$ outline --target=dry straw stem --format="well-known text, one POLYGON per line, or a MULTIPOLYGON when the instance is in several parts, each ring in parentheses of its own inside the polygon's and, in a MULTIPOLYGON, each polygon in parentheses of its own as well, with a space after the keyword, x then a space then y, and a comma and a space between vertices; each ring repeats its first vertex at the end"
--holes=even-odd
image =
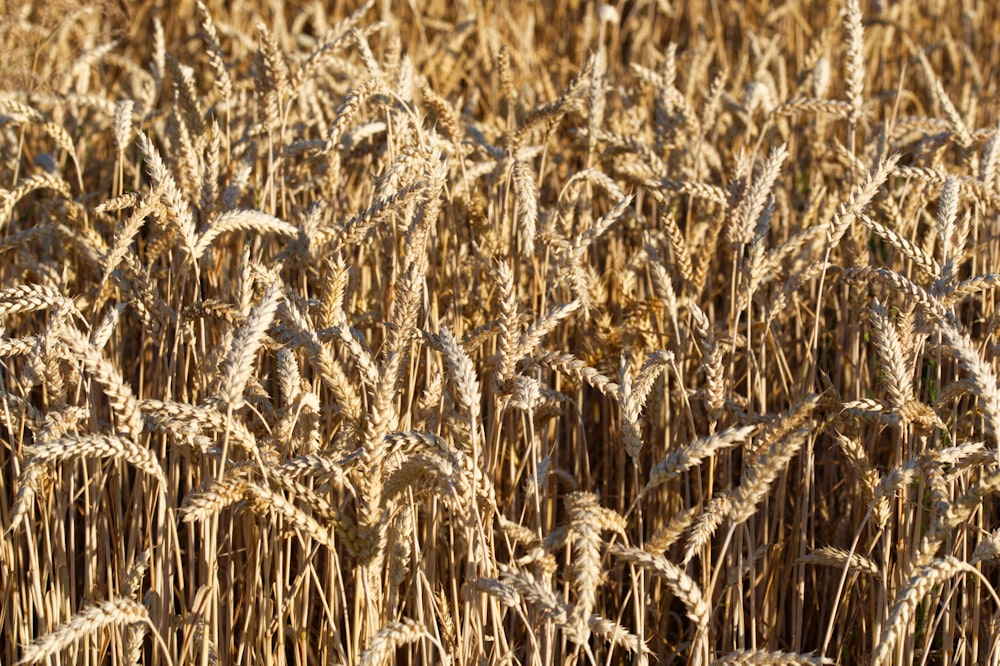
POLYGON ((107 627, 116 626, 122 627, 138 623, 142 623, 152 627, 147 610, 140 604, 130 599, 115 598, 88 608, 75 615, 68 623, 61 625, 52 632, 41 637, 25 648, 19 664, 32 664, 41 662, 56 655, 62 650, 80 641, 107 627))

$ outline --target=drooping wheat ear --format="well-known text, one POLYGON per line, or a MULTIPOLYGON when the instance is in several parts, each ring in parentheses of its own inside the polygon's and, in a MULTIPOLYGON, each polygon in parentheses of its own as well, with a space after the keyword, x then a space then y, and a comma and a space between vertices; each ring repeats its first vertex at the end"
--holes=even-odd
MULTIPOLYGON (((856 439, 845 436, 839 432, 835 432, 834 437, 839 447, 858 476, 861 482, 865 500, 870 503, 875 500, 875 491, 881 481, 881 474, 874 468, 866 451, 856 439)), ((891 516, 888 498, 882 497, 876 503, 873 508, 876 525, 880 528, 884 528, 891 516)))
POLYGON ((722 351, 716 340, 713 327, 704 312, 693 302, 689 302, 687 309, 691 316, 691 325, 697 336, 698 343, 702 353, 702 366, 705 372, 706 386, 704 390, 706 405, 713 420, 720 418, 725 401, 725 381, 722 351))
POLYGON ((631 365, 624 353, 619 368, 619 380, 620 392, 619 407, 622 417, 622 438, 625 450, 635 466, 639 466, 639 457, 643 443, 641 435, 641 413, 642 405, 635 395, 632 386, 633 382, 631 365))
POLYGON ((515 160, 512 169, 513 181, 517 204, 517 234, 522 257, 529 259, 534 255, 535 239, 537 233, 538 213, 538 190, 535 178, 529 166, 524 161, 515 160))
POLYGON ((515 356, 517 343, 519 336, 519 323, 517 311, 517 298, 513 274, 508 264, 500 259, 496 265, 498 288, 497 296, 500 313, 499 324, 500 333, 497 342, 497 353, 495 379, 495 384, 501 392, 509 390, 509 384, 513 380, 516 364, 519 359, 515 356))
POLYGON ((137 140, 140 150, 145 158, 148 173, 158 195, 162 197, 169 213, 166 222, 175 226, 184 244, 184 248, 192 258, 196 244, 196 232, 194 218, 188 203, 155 146, 145 133, 140 132, 137 136, 137 140))
POLYGON ((984 148, 984 152, 979 165, 979 179, 983 186, 989 191, 996 193, 998 185, 998 174, 1000 174, 1000 120, 994 129, 992 136, 984 148))
POLYGON ((954 137, 962 148, 969 148, 973 142, 973 138, 961 116, 945 90, 940 80, 934 71, 922 48, 917 48, 916 53, 928 84, 949 123, 954 137))
POLYGON ((74 353, 82 362, 87 371, 102 387, 109 401, 121 431, 135 441, 143 429, 143 419, 133 390, 125 381, 117 368, 73 326, 63 326, 59 333, 74 353))
POLYGON ((453 383, 455 400, 469 417, 472 427, 476 427, 480 420, 480 405, 481 395, 480 386, 473 363, 452 333, 446 328, 442 328, 440 335, 445 363, 453 383))
POLYGON ((871 306, 870 311, 876 350, 884 366, 886 387, 895 409, 901 410, 913 399, 912 374, 908 369, 898 329, 890 319, 887 308, 875 298, 871 306))
POLYGON ((581 307, 581 301, 573 300, 563 305, 554 307, 545 315, 539 318, 529 326, 519 340, 514 356, 516 360, 533 354, 544 337, 556 328, 559 323, 568 318, 581 307))
POLYGON ((862 213, 858 217, 862 223, 877 235, 889 243, 905 257, 909 259, 919 268, 929 276, 936 279, 942 276, 942 266, 932 257, 925 253, 921 248, 899 234, 894 230, 873 219, 869 215, 862 213))
POLYGON ((994 470, 973 485, 954 501, 947 503, 946 508, 935 516, 912 559, 914 569, 929 564, 939 549, 956 528, 966 522, 973 513, 982 507, 984 498, 997 492, 1000 487, 1000 471, 994 470))
POLYGON ((166 58, 167 67, 170 72, 176 98, 179 99, 183 119, 187 128, 198 140, 205 135, 204 111, 199 101, 200 97, 194 79, 194 71, 189 67, 183 65, 172 56, 168 54, 166 58))
MULTIPOLYGON (((897 152, 879 163, 874 170, 869 173, 865 181, 857 185, 852 191, 847 200, 840 204, 829 224, 827 233, 828 253, 833 247, 837 246, 851 225, 873 200, 894 169, 901 156, 897 152)), ((850 0, 856 3, 857 0, 850 0)))
POLYGON ((77 174, 77 178, 81 191, 83 190, 82 174, 76 149, 72 138, 68 131, 61 125, 50 121, 41 124, 42 130, 53 139, 57 147, 68 155, 73 163, 77 174))
POLYGON ((751 650, 733 652, 713 661, 711 666, 819 666, 836 663, 833 659, 822 657, 817 657, 806 654, 800 654, 778 651, 751 650))
POLYGON ((220 396, 227 407, 235 411, 242 407, 244 399, 243 395, 253 370, 257 353, 272 322, 282 297, 282 290, 280 280, 275 279, 267 288, 258 305, 253 308, 244 326, 239 329, 234 337, 231 349, 223 366, 220 396))
POLYGON ((570 532, 574 535, 573 552, 574 557, 572 587, 576 594, 576 602, 571 611, 572 620, 577 624, 577 631, 585 640, 590 631, 589 620, 595 609, 598 588, 602 575, 599 526, 598 503, 596 495, 586 492, 575 492, 566 497, 570 515, 570 532))
POLYGON ((0 289, 0 317, 15 313, 28 312, 33 312, 61 305, 67 301, 67 297, 58 290, 52 287, 40 284, 28 284, 0 289))
POLYGON ((160 463, 151 451, 136 444, 132 439, 104 434, 66 434, 57 439, 25 448, 25 453, 31 457, 28 465, 46 462, 60 462, 91 457, 123 460, 155 478, 165 486, 166 478, 160 463))
POLYGON ((436 114, 441 127, 447 137, 458 150, 460 148, 464 133, 459 122, 459 116, 449 102, 443 98, 429 86, 426 80, 421 83, 420 91, 425 102, 436 114))
POLYGON ((116 229, 110 248, 104 258, 104 275, 101 281, 102 285, 107 281, 125 256, 130 251, 132 242, 145 223, 147 218, 154 214, 165 213, 164 207, 157 197, 143 196, 137 198, 133 205, 133 211, 116 229))
POLYGON ((704 548, 712 538, 718 528, 730 513, 733 506, 733 496, 726 491, 715 495, 707 503, 704 509, 691 524, 684 553, 681 562, 685 565, 691 561, 694 557, 702 553, 704 548))
POLYGON ((265 124, 269 131, 275 131, 283 121, 284 105, 288 95, 288 68, 283 55, 272 32, 262 23, 258 23, 256 29, 262 45, 256 55, 257 72, 255 79, 258 94, 263 98, 262 113, 265 124))
POLYGON ((76 615, 68 622, 58 627, 52 632, 41 637, 25 648, 19 664, 31 664, 38 663, 57 654, 62 650, 106 627, 115 626, 126 626, 139 623, 152 627, 147 610, 140 604, 132 600, 123 598, 115 598, 85 609, 76 615))
POLYGON ((405 618, 399 621, 394 621, 389 623, 372 637, 367 646, 360 655, 359 666, 382 666, 397 648, 427 638, 436 643, 423 626, 411 619, 405 618))
POLYGON ((904 296, 912 303, 919 306, 922 311, 931 318, 940 321, 958 329, 961 325, 954 313, 948 310, 940 300, 925 289, 895 271, 879 267, 862 266, 848 269, 841 274, 841 279, 848 282, 877 282, 887 285, 904 296))
POLYGON ((339 360, 330 347, 321 341, 308 318, 296 307, 292 301, 286 298, 284 302, 283 313, 289 321, 294 332, 293 345, 303 347, 311 364, 323 383, 331 392, 336 400, 336 408, 342 411, 351 423, 357 424, 362 414, 362 401, 357 389, 352 383, 339 360))
POLYGON ((500 581, 514 589, 524 601, 535 606, 543 619, 554 624, 569 640, 578 645, 583 645, 584 639, 577 631, 577 626, 570 618, 570 610, 559 593, 532 575, 501 563, 497 565, 501 572, 500 581))
POLYGON ((673 593, 686 607, 688 616, 695 624, 695 637, 691 652, 689 664, 703 664, 708 651, 708 636, 707 632, 710 613, 709 605, 697 583, 678 566, 664 557, 633 548, 612 543, 608 549, 617 557, 627 562, 640 566, 663 580, 673 593))
POLYGON ((856 127, 861 120, 863 115, 865 67, 864 62, 864 38, 863 19, 858 0, 846 0, 845 26, 847 33, 847 61, 846 65, 848 101, 850 105, 849 123, 856 127))
POLYGON ((877 564, 868 558, 858 553, 854 553, 831 546, 826 546, 815 549, 810 553, 800 558, 801 562, 841 568, 846 567, 854 573, 862 573, 873 576, 879 576, 879 570, 877 564))
POLYGON ((533 363, 549 367, 590 386, 611 400, 619 401, 621 397, 621 390, 619 384, 588 365, 583 361, 568 353, 552 352, 546 352, 533 358, 533 363))
POLYGON ((938 210, 936 218, 936 227, 941 260, 944 266, 939 274, 940 284, 935 286, 936 290, 953 282, 958 265, 961 261, 964 250, 964 243, 956 244, 957 219, 960 196, 958 179, 953 176, 947 179, 942 187, 938 210))
MULTIPOLYGON (((125 575, 122 586, 125 596, 141 602, 140 592, 142 580, 149 566, 151 551, 147 548, 135 558, 125 575)), ((148 628, 145 622, 137 622, 126 626, 122 636, 125 648, 125 658, 127 664, 139 664, 142 654, 143 641, 148 628)))
POLYGON ((756 506, 768 492, 773 482, 811 434, 812 428, 798 428, 809 418, 819 401, 819 396, 811 395, 793 409, 782 416, 761 435, 757 448, 756 459, 752 462, 744 480, 735 492, 731 517, 734 525, 738 525, 751 517, 756 510, 756 506))
POLYGON ((219 40, 217 31, 214 22, 203 1, 199 0, 195 3, 202 18, 201 27, 202 38, 205 43, 207 53, 210 64, 215 75, 215 85, 227 106, 233 92, 233 84, 219 40))
POLYGON ((786 143, 772 150, 767 158, 758 176, 741 198, 738 207, 733 212, 726 230, 727 239, 736 244, 748 244, 752 240, 755 227, 768 199, 781 172, 782 165, 789 155, 786 143))
POLYGON ((192 522, 206 520, 232 505, 245 500, 249 494, 249 483, 243 478, 228 478, 221 481, 213 480, 203 489, 192 492, 186 497, 180 510, 180 514, 184 522, 192 522))
POLYGON ((879 666, 888 661, 898 641, 902 639, 908 625, 923 597, 933 588, 957 573, 964 571, 975 573, 974 568, 952 556, 944 556, 917 570, 898 593, 892 611, 887 619, 878 644, 873 654, 872 661, 873 666, 879 666))
POLYGON ((222 234, 232 231, 256 231, 260 233, 272 233, 293 238, 301 236, 301 230, 297 227, 274 216, 258 210, 232 209, 218 215, 196 240, 194 248, 194 259, 200 259, 216 238, 222 234))
POLYGON ((720 450, 741 444, 747 440, 757 430, 757 426, 741 426, 727 429, 716 434, 693 441, 672 452, 655 464, 650 473, 650 478, 642 492, 644 494, 664 483, 676 478, 697 465, 703 460, 712 457, 720 450))
MULTIPOLYGON (((700 507, 694 506, 679 511, 670 518, 669 522, 657 529, 653 534, 643 545, 643 549, 650 553, 662 555, 673 546, 699 513, 700 507)), ((723 514, 728 513, 728 508, 723 514)))
MULTIPOLYGON (((952 349, 963 369, 970 374, 975 381, 975 394, 980 398, 985 418, 985 428, 995 439, 1000 438, 1000 390, 997 378, 990 365, 982 359, 967 335, 961 332, 949 322, 941 321, 938 327, 947 343, 952 349)), ((1000 446, 998 446, 998 458, 1000 458, 1000 446)))
POLYGON ((622 646, 629 652, 640 656, 640 660, 636 660, 636 664, 647 663, 642 660, 650 651, 642 637, 632 633, 618 623, 594 613, 589 620, 589 629, 593 634, 602 638, 613 647, 622 646))
MULTIPOLYGON (((336 547, 333 530, 321 525, 317 519, 291 502, 281 493, 255 483, 251 482, 245 485, 244 497, 249 500, 250 507, 258 514, 266 516, 272 512, 282 517, 294 526, 296 534, 301 538, 309 537, 333 551, 336 547)), ((332 527, 342 527, 336 513, 324 502, 319 502, 312 509, 320 509, 317 513, 333 523, 332 527)), ((304 498, 309 498, 310 493, 302 492, 304 498)), ((307 490, 304 486, 300 490, 307 490)))
POLYGON ((198 202, 202 215, 206 217, 218 213, 219 201, 219 176, 220 168, 219 164, 222 152, 222 131, 217 120, 213 119, 212 124, 208 126, 208 145, 205 150, 204 164, 201 171, 201 192, 198 197, 198 202))
POLYGON ((11 216, 15 204, 32 192, 41 189, 48 189, 58 194, 67 202, 72 201, 70 187, 60 175, 44 172, 34 174, 20 181, 15 189, 8 192, 0 189, 0 225, 7 225, 10 221, 11 216))
POLYGON ((371 206, 344 222, 340 231, 340 236, 337 240, 339 247, 348 246, 363 240, 371 229, 391 213, 404 205, 417 196, 424 193, 428 186, 427 181, 420 180, 409 184, 384 198, 377 199, 371 206))

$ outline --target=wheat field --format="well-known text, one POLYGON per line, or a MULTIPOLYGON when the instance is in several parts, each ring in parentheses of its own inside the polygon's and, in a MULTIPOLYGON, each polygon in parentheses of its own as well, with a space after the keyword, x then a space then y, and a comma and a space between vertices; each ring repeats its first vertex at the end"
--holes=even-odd
POLYGON ((455 2, 35 2, 19 0, 0 13, 0 664, 506 664, 1000 664, 1000 401, 996 288, 1000 280, 1000 6, 975 0, 674 0, 455 2))

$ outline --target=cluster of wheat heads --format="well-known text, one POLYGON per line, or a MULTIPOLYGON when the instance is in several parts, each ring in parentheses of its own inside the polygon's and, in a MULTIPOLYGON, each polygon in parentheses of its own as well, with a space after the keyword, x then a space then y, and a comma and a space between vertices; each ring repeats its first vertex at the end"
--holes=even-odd
POLYGON ((1000 172, 994 9, 990 3, 720 2, 368 3, 329 13, 323 4, 145 3, 118 15, 111 7, 24 3, 0 19, 7 60, 0 75, 0 663, 206 664, 996 663, 1000 608, 997 593, 1000 396, 995 359, 1000 172))

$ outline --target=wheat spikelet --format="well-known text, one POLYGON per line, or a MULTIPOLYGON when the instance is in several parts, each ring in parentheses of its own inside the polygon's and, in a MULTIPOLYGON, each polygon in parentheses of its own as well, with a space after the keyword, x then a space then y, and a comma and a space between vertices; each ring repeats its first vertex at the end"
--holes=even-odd
POLYGON ((24 649, 20 664, 29 664, 38 663, 47 659, 66 648, 106 627, 128 625, 139 623, 150 625, 149 615, 144 607, 134 601, 123 598, 117 598, 97 604, 78 613, 66 624, 61 625, 52 632, 36 640, 24 649))
POLYGON ((942 277, 942 267, 934 258, 929 256, 920 248, 881 223, 862 213, 858 217, 869 229, 889 243, 928 275, 933 278, 942 277))
POLYGON ((759 175, 753 182, 741 199, 738 208, 734 211, 726 233, 727 237, 732 243, 741 244, 748 244, 753 236, 753 231, 775 184, 780 174, 781 168, 789 153, 786 144, 774 149, 768 156, 759 175))
POLYGON ((447 328, 442 328, 440 335, 445 363, 453 383, 456 402, 460 405, 469 418, 474 428, 480 417, 480 404, 481 398, 480 385, 472 362, 454 336, 447 328))
MULTIPOLYGON (((764 434, 761 439, 769 442, 768 448, 760 453, 747 472, 745 481, 741 484, 734 495, 731 517, 734 524, 739 524, 750 518, 756 510, 756 506, 768 492, 772 483, 798 451, 809 434, 807 430, 799 430, 788 436, 782 432, 769 432, 764 434)), ((816 404, 815 396, 798 406, 798 409, 781 420, 791 422, 803 420, 816 404)), ((776 430, 784 429, 780 425, 776 430)))
POLYGON ((871 306, 871 318, 876 348, 880 358, 884 364, 886 375, 886 386, 895 409, 902 409, 911 399, 913 388, 903 351, 903 347, 899 332, 894 324, 890 319, 886 308, 876 299, 871 306))
POLYGON ((894 154, 876 165, 875 169, 869 172, 867 178, 853 189, 848 199, 841 204, 829 224, 827 232, 828 248, 837 246, 853 221, 859 217, 874 198, 895 168, 900 158, 900 154, 894 154))
POLYGON ((248 482, 244 479, 232 478, 219 481, 213 481, 204 489, 193 492, 186 497, 180 510, 180 514, 185 522, 203 521, 232 505, 246 499, 250 491, 248 482))
POLYGON ((68 300, 62 293, 52 287, 40 284, 29 284, 0 289, 0 316, 16 313, 37 311, 63 305, 68 300))

